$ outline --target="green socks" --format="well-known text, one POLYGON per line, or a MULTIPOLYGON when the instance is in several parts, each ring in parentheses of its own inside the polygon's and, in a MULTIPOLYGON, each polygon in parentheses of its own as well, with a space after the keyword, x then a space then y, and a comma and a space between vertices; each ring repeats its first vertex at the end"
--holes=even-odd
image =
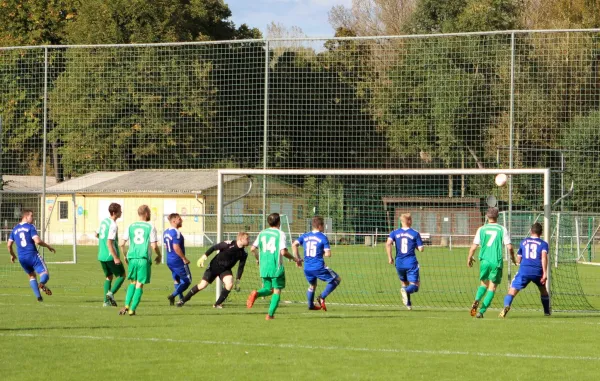
POLYGON ((135 291, 135 283, 132 283, 128 286, 125 301, 125 307, 129 308, 130 305, 135 291))
POLYGON ((480 301, 486 292, 487 288, 486 286, 479 286, 477 290, 477 292, 475 298, 476 301, 480 301))
POLYGON ((107 303, 108 301, 106 295, 109 291, 111 286, 111 280, 105 279, 104 284, 104 302, 107 303))
POLYGON ((270 289, 264 288, 257 291, 258 297, 264 297, 268 296, 272 294, 272 290, 270 289))
POLYGON ((130 311, 135 311, 140 302, 141 298, 143 294, 143 288, 135 288, 135 291, 133 297, 133 301, 130 308, 130 311))
POLYGON ((275 312, 277 309, 279 304, 280 298, 280 294, 273 294, 270 304, 268 315, 270 316, 274 316, 275 312))
MULTIPOLYGON (((123 283, 125 279, 125 277, 123 276, 116 278, 111 290, 112 293, 114 294, 119 290, 123 283)), ((106 288, 106 285, 105 286, 106 288)))
POLYGON ((495 291, 488 290, 488 292, 485 297, 481 309, 480 307, 480 312, 481 314, 485 313, 485 312, 490 305, 495 295, 495 291))

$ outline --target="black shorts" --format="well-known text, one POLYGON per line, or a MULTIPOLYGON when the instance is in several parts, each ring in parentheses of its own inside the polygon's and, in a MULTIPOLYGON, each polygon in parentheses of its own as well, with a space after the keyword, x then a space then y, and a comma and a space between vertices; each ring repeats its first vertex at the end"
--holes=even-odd
POLYGON ((232 271, 229 269, 212 269, 209 267, 204 273, 202 277, 202 279, 206 281, 210 284, 212 284, 214 280, 219 276, 222 281, 223 277, 224 277, 228 275, 232 275, 232 271))

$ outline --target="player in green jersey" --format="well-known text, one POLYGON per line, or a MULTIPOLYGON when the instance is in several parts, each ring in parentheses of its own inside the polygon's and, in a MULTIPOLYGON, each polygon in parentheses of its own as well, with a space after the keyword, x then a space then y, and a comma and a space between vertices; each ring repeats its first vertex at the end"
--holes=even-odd
POLYGON ((501 283, 503 263, 503 246, 506 246, 509 251, 512 262, 516 264, 514 252, 509 235, 505 227, 497 223, 499 212, 497 208, 492 207, 487 210, 486 216, 489 222, 480 227, 475 235, 473 243, 469 251, 467 262, 468 267, 472 267, 474 260, 474 254, 477 248, 480 247, 479 255, 480 265, 480 282, 471 310, 471 315, 481 319, 493 300, 497 285, 501 283), (477 310, 480 302, 485 294, 485 297, 478 313, 477 310))
POLYGON ((150 283, 151 273, 152 251, 156 252, 155 263, 157 264, 161 262, 161 255, 158 243, 157 231, 154 226, 149 223, 151 216, 150 208, 146 205, 143 205, 138 208, 138 214, 140 221, 132 223, 124 234, 121 244, 123 252, 125 242, 129 241, 129 248, 126 256, 126 260, 128 264, 128 273, 127 277, 131 282, 127 290, 124 308, 120 310, 119 314, 123 315, 127 313, 131 316, 135 315, 143 293, 143 285, 150 283))
POLYGON ((290 259, 295 261, 299 268, 302 266, 302 259, 291 255, 287 250, 286 237, 285 233, 280 230, 280 215, 277 213, 273 213, 268 216, 267 221, 270 227, 260 232, 256 240, 253 244, 251 250, 259 263, 260 273, 263 283, 263 288, 259 290, 253 290, 249 296, 247 302, 247 307, 251 308, 258 297, 263 297, 273 295, 270 305, 266 320, 272 320, 279 303, 281 291, 285 286, 285 272, 284 268, 283 257, 290 259))
POLYGON ((118 306, 113 296, 120 288, 124 281, 125 277, 125 269, 120 259, 120 254, 118 244, 118 228, 115 220, 121 217, 122 213, 121 205, 117 203, 110 203, 108 210, 110 217, 103 219, 95 235, 99 239, 98 254, 98 258, 105 276, 104 287, 104 306, 118 306), (116 277, 114 284, 111 285, 114 277, 116 277))

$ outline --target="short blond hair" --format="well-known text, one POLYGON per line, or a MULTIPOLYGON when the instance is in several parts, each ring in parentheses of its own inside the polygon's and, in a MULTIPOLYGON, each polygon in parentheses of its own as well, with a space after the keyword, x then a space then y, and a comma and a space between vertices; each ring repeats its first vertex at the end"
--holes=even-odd
POLYGON ((151 216, 151 211, 149 207, 150 206, 143 204, 145 205, 141 205, 138 209, 138 216, 143 217, 145 217, 146 221, 149 221, 151 216))
POLYGON ((411 213, 402 213, 400 217, 402 223, 406 224, 410 221, 412 221, 412 218, 411 213))
POLYGON ((250 235, 246 232, 239 232, 236 239, 239 240, 245 237, 247 237, 250 235))

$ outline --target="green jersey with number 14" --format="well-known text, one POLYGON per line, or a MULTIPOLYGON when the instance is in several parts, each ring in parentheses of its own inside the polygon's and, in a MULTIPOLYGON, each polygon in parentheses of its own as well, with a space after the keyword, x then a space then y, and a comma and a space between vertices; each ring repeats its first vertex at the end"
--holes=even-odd
POLYGON ((135 259, 142 259, 151 260, 151 248, 150 244, 158 241, 156 230, 153 225, 147 222, 140 221, 132 224, 124 234, 123 240, 130 241, 127 256, 128 260, 135 259))
POLYGON ((259 249, 260 276, 263 278, 277 278, 284 274, 283 256, 281 254, 281 250, 286 249, 286 234, 279 229, 275 228, 269 228, 262 231, 257 238, 253 245, 259 249))

